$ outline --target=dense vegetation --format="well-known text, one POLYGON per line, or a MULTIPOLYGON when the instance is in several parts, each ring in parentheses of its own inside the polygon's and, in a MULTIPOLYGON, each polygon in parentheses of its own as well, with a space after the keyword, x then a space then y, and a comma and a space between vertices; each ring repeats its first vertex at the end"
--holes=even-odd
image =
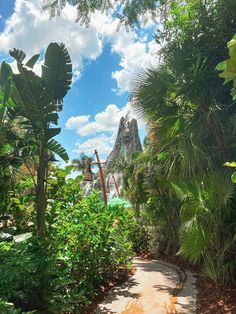
MULTIPOLYGON (((145 12, 154 12, 159 7, 163 27, 155 33, 157 45, 161 45, 159 65, 155 68, 147 69, 133 80, 133 90, 130 97, 134 106, 147 122, 148 132, 143 152, 121 157, 117 162, 115 170, 123 173, 123 194, 132 202, 134 210, 125 209, 121 206, 105 206, 98 191, 85 198, 80 186, 87 163, 91 158, 83 154, 64 169, 55 166, 55 155, 68 162, 68 156, 65 150, 54 138, 61 131, 58 125, 58 112, 62 110, 64 98, 70 87, 72 76, 72 67, 69 54, 63 44, 51 43, 47 49, 41 77, 35 74, 32 70, 40 55, 35 55, 25 63, 25 52, 15 49, 9 53, 16 60, 19 73, 14 74, 9 64, 2 62, 0 70, 0 272, 0 313, 81 313, 84 305, 90 303, 99 285, 117 274, 119 268, 127 270, 131 267, 131 259, 135 251, 150 250, 157 254, 178 255, 193 265, 198 265, 205 277, 221 285, 236 284, 236 191, 235 186, 236 150, 234 141, 236 133, 236 36, 236 4, 234 0, 183 0, 167 0, 163 1, 123 1, 121 21, 129 25, 134 25, 145 12), (68 177, 74 169, 83 173, 74 179, 68 177)), ((81 5, 90 4, 86 7, 77 6, 83 22, 89 22, 89 13, 102 8, 102 1, 81 1, 81 5)), ((53 1, 53 5, 61 4, 61 10, 67 1, 53 1)))
POLYGON ((227 0, 216 1, 185 1, 181 4, 177 1, 172 1, 168 13, 169 18, 165 22, 166 33, 156 33, 156 42, 163 42, 160 54, 162 62, 155 68, 148 69, 134 80, 131 98, 134 105, 147 121, 149 129, 144 153, 134 154, 133 158, 128 160, 123 168, 126 194, 135 204, 135 208, 143 208, 141 212, 148 213, 153 225, 154 249, 159 253, 180 255, 192 263, 200 265, 205 276, 221 284, 235 283, 236 277, 236 228, 236 218, 235 209, 236 195, 232 170, 223 165, 235 166, 231 161, 235 161, 235 120, 236 114, 235 97, 236 49, 234 36, 236 19, 236 2, 227 0))
MULTIPOLYGON (((19 73, 15 75, 7 63, 3 62, 0 71, 0 116, 1 120, 0 137, 0 189, 1 193, 0 214, 0 312, 13 314, 25 311, 43 313, 80 313, 82 306, 91 302, 95 291, 101 283, 115 276, 119 268, 129 271, 133 254, 133 245, 132 230, 136 230, 136 224, 132 210, 126 210, 121 206, 104 206, 99 193, 95 193, 84 199, 80 184, 84 176, 78 176, 74 179, 66 179, 75 166, 67 166, 64 170, 54 165, 55 153, 67 162, 68 156, 65 150, 53 137, 60 133, 60 128, 51 126, 58 124, 58 112, 62 110, 63 100, 70 86, 72 74, 72 68, 69 54, 63 44, 51 43, 47 49, 41 77, 37 76, 32 69, 40 55, 35 55, 26 62, 24 52, 16 49, 10 51, 10 55, 16 59, 19 73)), ((74 162, 76 169, 82 170, 87 157, 82 156, 80 166, 78 160, 74 162)))

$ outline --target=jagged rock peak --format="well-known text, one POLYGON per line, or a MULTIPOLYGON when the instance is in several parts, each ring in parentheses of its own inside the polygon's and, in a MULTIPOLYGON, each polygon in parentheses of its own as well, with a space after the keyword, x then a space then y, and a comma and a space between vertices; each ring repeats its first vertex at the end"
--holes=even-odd
POLYGON ((142 147, 138 131, 138 124, 136 119, 132 119, 132 120, 129 119, 129 115, 126 115, 126 117, 121 117, 118 131, 117 136, 114 147, 112 151, 109 155, 107 159, 107 164, 109 168, 117 159, 118 158, 122 156, 127 157, 133 153, 134 152, 138 151, 142 151, 142 147))

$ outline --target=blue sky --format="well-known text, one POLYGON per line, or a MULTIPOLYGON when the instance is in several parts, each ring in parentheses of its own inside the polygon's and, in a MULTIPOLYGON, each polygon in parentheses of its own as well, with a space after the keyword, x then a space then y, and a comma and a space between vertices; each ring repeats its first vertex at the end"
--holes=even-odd
MULTIPOLYGON (((78 157, 80 152, 92 153, 94 149, 98 150, 104 159, 113 146, 120 117, 130 111, 132 115, 136 116, 128 101, 130 85, 134 76, 148 66, 156 64, 156 52, 158 48, 152 37, 153 27, 151 21, 142 29, 131 30, 128 34, 123 27, 118 33, 116 30, 118 21, 111 16, 106 16, 100 13, 93 14, 90 27, 86 28, 74 22, 76 12, 72 6, 67 6, 61 16, 50 20, 47 15, 40 12, 41 0, 0 0, 0 61, 6 59, 15 70, 15 65, 8 56, 8 50, 14 47, 24 50, 29 56, 40 51, 42 56, 48 44, 53 41, 64 42, 72 58, 74 74, 72 87, 65 99, 63 111, 60 115, 60 124, 62 131, 58 138, 67 150, 71 159, 78 157)), ((145 126, 142 120, 138 119, 142 140, 145 133, 145 126)), ((40 75, 41 63, 35 66, 35 71, 40 75)))

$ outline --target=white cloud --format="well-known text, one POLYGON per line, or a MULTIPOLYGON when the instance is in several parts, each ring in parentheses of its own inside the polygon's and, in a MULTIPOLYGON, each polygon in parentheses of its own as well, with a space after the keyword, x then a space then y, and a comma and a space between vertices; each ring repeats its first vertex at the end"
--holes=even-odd
POLYGON ((138 120, 139 130, 145 130, 145 124, 143 120, 139 117, 128 102, 125 107, 119 108, 114 104, 110 104, 106 107, 104 111, 98 113, 92 118, 89 116, 74 116, 68 119, 66 123, 66 127, 71 130, 75 130, 80 135, 79 142, 76 143, 76 148, 73 152, 78 153, 84 152, 91 155, 96 148, 100 154, 104 154, 106 155, 110 153, 112 149, 115 142, 117 132, 119 126, 120 118, 129 114, 131 118, 135 118, 138 120), (89 136, 90 138, 82 142, 81 141, 81 137, 88 137, 89 136))
POLYGON ((75 129, 80 136, 86 136, 95 135, 99 133, 104 132, 116 133, 119 125, 120 118, 130 112, 131 117, 135 117, 139 122, 142 128, 144 126, 144 122, 138 117, 133 108, 132 109, 129 102, 127 105, 120 109, 114 104, 110 104, 106 107, 104 111, 97 113, 93 119, 89 116, 76 116, 70 117, 66 123, 66 127, 71 130, 75 129))
POLYGON ((109 104, 105 109, 105 110, 95 115, 94 120, 90 121, 87 123, 77 128, 77 133, 82 136, 93 135, 97 133, 106 132, 114 132, 116 129, 119 122, 119 120, 121 116, 121 111, 116 105, 112 104, 109 104))
POLYGON ((66 123, 66 128, 70 130, 73 129, 77 129, 89 121, 90 115, 83 115, 79 116, 74 116, 70 117, 66 123))
POLYGON ((114 141, 112 137, 107 136, 103 134, 102 134, 98 136, 90 139, 80 144, 81 143, 76 143, 76 148, 74 151, 74 152, 79 154, 79 153, 83 152, 90 155, 93 154, 94 150, 97 149, 100 155, 106 154, 105 155, 109 154, 113 147, 114 141))
POLYGON ((75 23, 75 17, 76 13, 72 6, 67 5, 60 16, 50 20, 47 14, 43 14, 41 11, 41 1, 35 0, 28 1, 20 0, 16 0, 14 12, 10 18, 6 22, 5 30, 0 35, 0 39, 1 45, 0 50, 5 53, 8 53, 8 50, 14 47, 24 50, 28 56, 38 53, 40 49, 45 50, 50 42, 63 42, 67 47, 71 57, 74 69, 74 76, 79 77, 81 72, 84 58, 94 60, 102 53, 102 40, 97 32, 95 25, 92 25, 88 28, 75 23))
MULTIPOLYGON (((0 52, 8 53, 8 50, 14 47, 24 50, 29 57, 33 54, 44 51, 50 42, 64 42, 72 58, 73 67, 74 81, 81 77, 81 73, 83 69, 83 63, 84 59, 95 60, 102 52, 103 46, 106 41, 110 42, 113 52, 119 54, 121 58, 120 64, 121 70, 112 73, 112 77, 117 81, 118 92, 122 93, 130 90, 130 80, 134 74, 144 67, 152 63, 155 58, 155 56, 145 36, 139 38, 133 29, 128 32, 123 26, 117 33, 118 19, 114 19, 110 16, 96 12, 92 14, 90 26, 87 28, 75 22, 76 16, 76 11, 72 6, 67 5, 60 16, 50 20, 47 14, 41 12, 41 1, 37 0, 26 1, 24 0, 16 0, 14 12, 6 22, 5 30, 0 34, 0 52)), ((39 63, 36 67, 37 74, 42 70, 39 63)))
POLYGON ((117 82, 118 88, 118 92, 122 93, 126 92, 130 92, 134 76, 141 72, 145 68, 149 67, 154 66, 158 63, 158 58, 156 54, 158 51, 158 45, 152 41, 147 43, 147 40, 143 42, 141 41, 135 42, 126 47, 122 53, 122 57, 120 62, 121 70, 113 72, 112 76, 117 82), (156 50, 155 51, 154 46, 157 46, 156 50))

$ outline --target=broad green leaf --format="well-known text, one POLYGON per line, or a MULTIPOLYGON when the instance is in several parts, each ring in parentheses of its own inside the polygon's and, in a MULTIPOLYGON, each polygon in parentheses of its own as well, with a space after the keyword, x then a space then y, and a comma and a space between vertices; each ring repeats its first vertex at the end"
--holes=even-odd
POLYGON ((39 58, 40 54, 35 54, 37 55, 32 56, 27 62, 25 65, 31 68, 33 68, 35 64, 39 58))
POLYGON ((223 61, 219 63, 218 63, 216 67, 216 70, 220 71, 224 71, 225 70, 227 65, 227 61, 223 61))
POLYGON ((26 54, 21 50, 14 48, 14 49, 9 51, 9 53, 18 63, 22 63, 26 56, 26 54))
POLYGON ((63 44, 51 43, 48 47, 45 56, 45 62, 42 68, 42 78, 45 82, 46 86, 48 90, 52 96, 52 100, 58 101, 60 102, 66 94, 70 88, 72 77, 72 66, 70 57, 67 50, 63 44))
POLYGON ((236 168, 236 162, 227 162, 223 164, 225 165, 223 166, 234 167, 236 168))
POLYGON ((231 175, 231 179, 233 183, 236 183, 236 172, 235 172, 231 175))
POLYGON ((10 66, 10 65, 3 61, 1 65, 0 72, 0 86, 3 87, 4 87, 5 84, 7 84, 9 77, 13 76, 12 75, 12 70, 10 66))
POLYGON ((52 152, 56 154, 62 159, 65 161, 68 161, 69 159, 69 157, 66 151, 60 143, 53 139, 51 139, 48 143, 47 145, 48 149, 52 151, 52 152))
POLYGON ((52 138, 60 133, 61 129, 62 128, 50 128, 45 130, 45 134, 47 141, 48 141, 52 138))
POLYGON ((0 90, 4 91, 3 92, 3 104, 6 104, 11 95, 11 84, 12 70, 10 66, 7 63, 3 62, 2 62, 0 70, 0 90))

